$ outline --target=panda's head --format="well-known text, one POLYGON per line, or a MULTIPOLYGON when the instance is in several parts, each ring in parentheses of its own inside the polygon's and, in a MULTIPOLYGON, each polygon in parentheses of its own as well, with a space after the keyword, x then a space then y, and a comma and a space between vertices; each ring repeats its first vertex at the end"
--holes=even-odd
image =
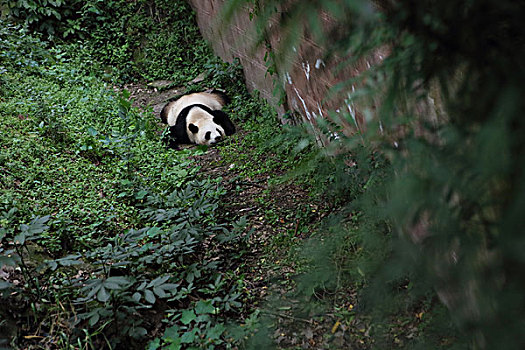
POLYGON ((188 130, 188 136, 191 142, 200 145, 211 145, 215 144, 223 139, 225 135, 225 132, 222 126, 218 124, 214 121, 214 116, 202 109, 198 108, 193 108, 188 115, 186 122, 188 130))

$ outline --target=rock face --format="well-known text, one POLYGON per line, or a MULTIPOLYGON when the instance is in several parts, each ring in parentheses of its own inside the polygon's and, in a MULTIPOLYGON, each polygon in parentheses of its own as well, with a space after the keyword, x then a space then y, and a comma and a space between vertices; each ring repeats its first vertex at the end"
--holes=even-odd
MULTIPOLYGON (((254 24, 250 19, 250 12, 248 8, 237 13, 229 26, 220 32, 215 24, 224 0, 189 0, 197 15, 197 22, 202 34, 211 44, 216 54, 226 61, 232 62, 235 57, 239 58, 244 70, 247 85, 250 90, 258 90, 261 96, 275 106, 282 117, 287 110, 299 115, 302 120, 315 126, 315 117, 333 119, 327 111, 336 111, 349 113, 353 119, 349 122, 337 117, 336 124, 342 124, 345 133, 353 133, 366 127, 364 117, 360 108, 347 100, 347 91, 327 97, 329 90, 337 84, 354 77, 382 59, 387 52, 377 52, 365 60, 358 61, 355 65, 342 69, 336 69, 342 61, 341 57, 333 56, 328 58, 322 45, 316 42, 312 37, 302 36, 297 47, 292 48, 296 56, 292 64, 274 68, 279 82, 285 90, 284 105, 279 104, 280 97, 274 95, 273 77, 269 75, 265 58, 272 49, 279 47, 282 38, 278 30, 272 30, 265 44, 254 49, 256 40, 253 29, 254 24)), ((326 30, 334 29, 335 22, 327 13, 320 13, 322 25, 326 30)), ((270 28, 277 27, 281 9, 277 9, 274 23, 270 23, 270 28)), ((323 135, 318 134, 318 141, 324 145, 323 135)))
MULTIPOLYGON (((216 54, 226 61, 231 62, 238 57, 243 68, 247 86, 250 91, 257 90, 261 96, 277 109, 283 123, 290 121, 285 116, 293 115, 292 120, 310 123, 319 145, 326 145, 328 141, 325 135, 318 130, 316 123, 317 118, 327 119, 340 127, 341 132, 347 136, 367 130, 366 119, 375 118, 374 111, 379 102, 376 97, 371 101, 357 102, 348 98, 350 94, 360 88, 360 83, 346 84, 344 88, 334 89, 379 63, 389 54, 390 49, 386 46, 377 49, 366 57, 355 61, 351 65, 343 63, 350 59, 351 53, 345 57, 327 53, 327 49, 310 34, 307 27, 294 47, 288 47, 293 59, 268 61, 268 57, 287 49, 285 44, 286 36, 281 34, 282 30, 280 19, 287 2, 284 0, 268 23, 264 43, 256 45, 258 39, 254 29, 254 22, 250 19, 254 11, 247 6, 236 13, 228 26, 221 28, 217 25, 224 0, 189 0, 196 13, 197 23, 204 38, 209 41, 216 54), (274 82, 282 87, 285 96, 276 96, 274 82), (275 74, 270 76, 269 69, 275 74)), ((433 94, 430 99, 417 101, 416 109, 423 119, 433 124, 447 120, 442 112, 439 94, 433 94)), ((334 18, 329 13, 319 12, 320 25, 324 32, 339 36, 344 35, 334 18)), ((397 147, 396 140, 403 136, 403 130, 383 130, 380 124, 380 132, 390 140, 393 146, 397 147)), ((382 0, 370 0, 369 10, 381 9, 382 0)), ((336 133, 330 136, 337 138, 336 133)))
MULTIPOLYGON (((261 97, 269 101, 272 105, 277 106, 279 98, 273 95, 273 78, 268 74, 264 59, 266 51, 263 47, 253 50, 256 40, 255 36, 250 33, 253 28, 253 23, 250 19, 248 11, 239 12, 234 18, 232 24, 223 32, 219 35, 217 27, 215 25, 219 16, 220 9, 225 0, 189 0, 196 13, 197 19, 197 23, 204 38, 209 41, 215 53, 224 60, 228 62, 233 62, 234 58, 238 58, 243 67, 247 85, 250 91, 256 89, 261 93, 261 97)), ((281 108, 280 112, 284 114, 284 109, 281 108)))

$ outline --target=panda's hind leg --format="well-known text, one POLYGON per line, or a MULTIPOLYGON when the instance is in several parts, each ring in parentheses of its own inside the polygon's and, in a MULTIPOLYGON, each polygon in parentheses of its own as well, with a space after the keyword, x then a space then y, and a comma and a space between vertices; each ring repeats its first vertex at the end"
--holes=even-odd
POLYGON ((216 95, 220 101, 221 105, 223 106, 228 105, 231 101, 230 97, 223 91, 216 89, 211 89, 209 90, 205 91, 211 94, 216 95))

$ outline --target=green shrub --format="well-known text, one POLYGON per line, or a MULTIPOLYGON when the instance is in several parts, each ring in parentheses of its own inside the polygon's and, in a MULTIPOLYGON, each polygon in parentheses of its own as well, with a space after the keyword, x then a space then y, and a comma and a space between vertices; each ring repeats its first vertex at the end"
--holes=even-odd
MULTIPOLYGON (((341 208, 318 234, 314 251, 319 252, 303 287, 314 304, 318 295, 349 295, 356 286, 366 285, 365 292, 359 297, 361 314, 372 314, 379 317, 371 326, 375 347, 384 348, 406 344, 418 347, 522 348, 525 341, 522 331, 525 305, 519 296, 525 289, 520 273, 523 263, 523 235, 518 234, 522 223, 524 177, 522 168, 524 151, 523 90, 525 52, 523 42, 524 27, 521 23, 525 8, 514 1, 472 1, 467 3, 422 1, 407 3, 376 2, 348 0, 339 2, 289 2, 286 7, 277 1, 269 1, 255 8, 255 20, 262 42, 277 8, 284 9, 278 29, 283 35, 272 56, 278 68, 285 72, 307 22, 309 34, 324 44, 328 53, 350 58, 343 64, 348 65, 386 45, 391 51, 383 61, 359 77, 344 82, 337 87, 339 91, 359 82, 361 89, 350 95, 349 100, 363 106, 363 114, 371 116, 367 133, 351 138, 341 136, 332 143, 337 153, 327 149, 329 168, 312 164, 306 170, 319 174, 319 184, 335 186, 332 193, 345 195, 338 202, 341 208), (393 330, 404 313, 426 314, 426 322, 410 321, 422 325, 418 332, 400 340, 393 330), (416 111, 431 96, 446 113, 446 122, 429 123, 430 116, 416 111), (329 13, 336 22, 336 32, 324 32, 321 13, 329 13), (382 128, 396 138, 397 147, 379 135, 382 128), (436 304, 437 296, 448 309, 450 317, 436 304), (359 218, 357 230, 352 220, 356 214, 359 218), (377 167, 373 162, 387 158, 377 167), (354 251, 356 246, 361 247, 357 256, 354 251), (396 134, 401 128, 403 137, 396 134)), ((244 1, 228 1, 225 13, 230 16, 244 1)), ((326 137, 339 130, 339 125, 328 125, 326 137)))

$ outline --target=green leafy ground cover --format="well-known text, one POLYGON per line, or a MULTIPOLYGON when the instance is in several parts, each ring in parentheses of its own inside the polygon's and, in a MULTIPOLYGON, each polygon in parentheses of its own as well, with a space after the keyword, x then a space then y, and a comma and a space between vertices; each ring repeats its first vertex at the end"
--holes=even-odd
MULTIPOLYGON (((7 24, 1 28, 1 126, 4 131, 0 136, 1 199, 0 260, 2 264, 0 289, 3 301, 0 311, 1 345, 16 348, 174 348, 191 346, 201 348, 236 348, 260 325, 256 306, 262 299, 266 286, 280 270, 274 248, 286 251, 308 220, 309 206, 298 212, 292 199, 283 211, 267 183, 271 175, 282 173, 295 157, 282 142, 267 143, 279 128, 275 112, 247 94, 237 65, 226 64, 209 55, 200 73, 205 72, 205 80, 187 87, 187 91, 199 91, 211 87, 226 88, 234 101, 228 108, 240 128, 240 133, 216 149, 194 147, 168 151, 162 142, 163 128, 149 106, 134 107, 128 92, 117 87, 122 75, 107 72, 96 65, 89 67, 93 53, 89 48, 69 43, 51 44, 17 25, 7 24), (256 209, 260 227, 286 227, 276 233, 267 229, 262 243, 252 240, 254 232, 249 210, 244 216, 235 206, 244 202, 234 194, 248 193, 256 209), (232 164, 234 171, 211 175, 206 171, 216 166, 224 166, 229 169, 232 164), (252 193, 242 187, 253 180, 262 192, 252 193), (272 256, 262 265, 257 264, 261 255, 272 256), (219 151, 222 158, 212 159, 219 151)), ((179 72, 190 78, 199 63, 195 62, 190 69, 179 72)), ((164 77, 182 83, 189 79, 168 75, 164 77)), ((151 65, 162 66, 162 61, 151 65)))
MULTIPOLYGON (((378 113, 383 124, 370 122, 368 133, 354 137, 341 137, 320 151, 306 130, 279 127, 274 112, 246 94, 238 66, 219 62, 200 38, 187 3, 174 1, 0 1, 1 10, 30 28, 32 33, 5 22, 0 30, 0 294, 0 346, 20 348, 167 348, 375 348, 521 348, 523 322, 522 235, 523 141, 521 65, 523 50, 509 39, 522 31, 520 8, 509 1, 470 2, 456 12, 457 4, 421 2, 373 12, 365 2, 300 2, 291 7, 282 26, 291 35, 301 32, 305 13, 315 28, 319 8, 334 15, 349 32, 330 43, 335 51, 365 54, 387 43, 394 43, 391 56, 366 74, 363 86, 350 101, 366 105, 378 97, 384 101, 378 113), (184 86, 188 92, 222 87, 234 98, 229 110, 240 132, 215 148, 191 147, 176 151, 162 147, 162 129, 147 102, 136 107, 120 84, 139 80, 143 84, 160 78, 172 81, 168 88, 184 86), (426 125, 417 119, 411 95, 425 100, 439 81, 450 120, 440 125, 426 125), (382 127, 409 129, 396 151, 389 140, 376 137, 382 127), (486 5, 501 15, 502 21, 478 21, 486 5), (464 35, 455 34, 459 14, 464 35), (451 306, 445 308, 436 293, 451 306)), ((263 11, 253 13, 262 33, 279 2, 263 11)), ((338 124, 319 121, 327 139, 341 131, 338 124)), ((268 55, 276 60, 294 45, 268 55)), ((233 8, 244 2, 233 0, 233 8)))
POLYGON ((78 68, 76 59, 58 47, 49 50, 44 43, 17 26, 7 25, 1 28, 3 50, 0 62, 2 73, 1 98, 1 208, 0 251, 2 282, 0 286, 4 300, 0 309, 2 344, 16 347, 59 348, 81 347, 92 348, 131 346, 135 348, 144 347, 147 340, 159 336, 149 347, 156 348, 160 343, 177 349, 181 343, 212 347, 243 336, 242 330, 228 333, 226 319, 242 310, 243 284, 241 279, 231 278, 233 268, 242 251, 232 256, 219 251, 244 244, 244 224, 235 222, 219 223, 216 214, 222 190, 217 179, 198 178, 199 168, 189 157, 202 153, 203 149, 167 150, 161 142, 162 128, 151 111, 142 112, 132 106, 127 93, 117 91, 111 82, 105 82, 98 74, 87 74, 78 68), (166 334, 159 333, 167 326, 166 334))
MULTIPOLYGON (((70 44, 50 47, 18 26, 2 27, 2 112, 1 159, 2 178, 1 215, 2 292, 6 302, 1 307, 3 343, 18 347, 51 348, 165 348, 198 347, 203 348, 270 347, 273 338, 281 348, 310 347, 370 346, 370 317, 355 313, 356 289, 365 281, 361 272, 332 269, 326 258, 345 266, 347 259, 363 258, 361 237, 356 234, 359 216, 336 211, 318 232, 338 233, 338 240, 326 247, 315 240, 307 254, 301 253, 302 242, 316 232, 321 218, 361 192, 368 179, 359 172, 341 175, 340 163, 310 150, 313 144, 306 132, 281 130, 274 112, 246 94, 237 66, 225 64, 210 56, 204 65, 205 81, 189 86, 187 91, 199 91, 210 87, 227 88, 234 101, 228 108, 241 131, 217 149, 187 148, 178 151, 165 149, 161 141, 163 128, 148 108, 133 108, 127 92, 120 92, 116 80, 123 79, 118 66, 109 74, 83 63, 94 51, 70 44), (313 261, 324 267, 304 284, 296 277, 313 261), (294 168, 296 176, 279 177, 294 168), (257 338, 247 337, 257 330, 257 338)), ((403 338, 408 328, 420 323, 411 311, 391 321, 403 338)), ((181 72, 191 78, 193 69, 181 72)), ((162 60, 151 65, 162 66, 162 60)))

